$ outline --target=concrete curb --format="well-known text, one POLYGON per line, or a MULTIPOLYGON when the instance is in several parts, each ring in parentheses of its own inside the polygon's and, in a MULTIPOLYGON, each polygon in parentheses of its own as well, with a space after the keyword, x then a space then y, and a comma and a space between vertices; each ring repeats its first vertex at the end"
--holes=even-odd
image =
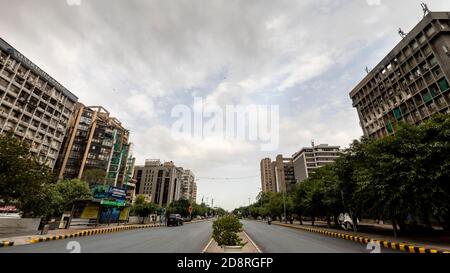
POLYGON ((30 240, 30 244, 56 240, 60 240, 85 236, 89 236, 116 232, 128 230, 163 226, 164 225, 158 224, 147 224, 145 225, 136 225, 120 226, 108 228, 104 228, 94 229, 83 230, 69 234, 61 235, 57 235, 45 237, 35 237, 30 240))
POLYGON ((346 234, 335 232, 326 231, 319 228, 312 228, 301 226, 294 226, 287 224, 280 223, 276 223, 272 222, 272 224, 297 229, 299 229, 324 235, 337 238, 348 240, 360 243, 367 244, 370 242, 374 242, 386 248, 403 251, 411 253, 450 253, 450 250, 441 250, 428 248, 417 246, 407 243, 401 243, 386 241, 382 241, 360 236, 354 236, 346 234))
POLYGON ((246 236, 248 240, 256 249, 258 253, 262 253, 261 249, 257 246, 257 245, 245 231, 243 231, 244 235, 246 236))
MULTIPOLYGON (((161 227, 166 225, 158 224, 131 225, 118 226, 108 228, 88 229, 79 231, 69 234, 38 237, 32 237, 28 242, 24 244, 19 244, 22 245, 33 244, 42 242, 58 240, 88 236, 103 234, 116 232, 136 229, 156 227, 161 227)), ((0 247, 14 246, 14 241, 4 241, 0 243, 0 247)), ((188 222, 184 223, 186 224, 190 223, 191 224, 207 221, 208 220, 197 220, 199 221, 188 222)))
POLYGON ((4 247, 13 246, 14 244, 14 242, 10 241, 4 241, 0 242, 0 247, 4 247))
POLYGON ((212 237, 204 248, 201 253, 206 253, 207 250, 210 246, 214 240, 212 237))

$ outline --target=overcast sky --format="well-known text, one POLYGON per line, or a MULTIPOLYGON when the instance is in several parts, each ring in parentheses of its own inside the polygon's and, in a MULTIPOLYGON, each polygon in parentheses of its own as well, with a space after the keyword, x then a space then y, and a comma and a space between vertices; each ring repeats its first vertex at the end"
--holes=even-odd
MULTIPOLYGON (((406 33, 423 17, 419 0, 304 0, 300 1, 228 0, 192 0, 188 1, 162 0, 0 0, 0 36, 78 96, 80 101, 87 105, 103 105, 131 131, 131 139, 135 146, 134 154, 141 165, 145 159, 173 160, 175 164, 192 170, 198 178, 198 202, 203 197, 215 198, 214 204, 229 209, 254 201, 260 187, 259 162, 262 157, 274 157, 279 153, 289 156, 312 141, 346 146, 354 139, 362 135, 356 111, 352 108, 348 93, 365 76, 364 66, 374 67, 401 39, 397 32, 400 26, 406 33), (277 151, 261 152, 259 143, 252 141, 227 141, 215 138, 200 139, 188 138, 175 140, 171 134, 171 126, 176 119, 171 117, 171 109, 178 104, 193 105, 193 96, 199 96, 211 103, 224 104, 274 104, 280 106, 280 145, 277 151), (250 177, 255 177, 241 180, 214 180, 201 178, 250 177)), ((450 11, 450 0, 428 0, 429 9, 450 11)))

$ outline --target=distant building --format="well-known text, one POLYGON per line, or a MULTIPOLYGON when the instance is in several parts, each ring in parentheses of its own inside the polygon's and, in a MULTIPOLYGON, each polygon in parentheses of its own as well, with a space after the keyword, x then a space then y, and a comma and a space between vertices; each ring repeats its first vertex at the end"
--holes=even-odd
POLYGON ((291 192, 292 188, 296 183, 294 171, 293 160, 292 158, 286 158, 281 155, 277 155, 274 167, 275 178, 278 192, 291 192))
POLYGON ((0 37, 0 134, 8 131, 12 132, 15 136, 30 145, 32 154, 36 156, 40 161, 53 169, 66 134, 71 116, 78 98, 54 79, 0 37))
POLYGON ((83 178, 84 174, 90 170, 98 171, 99 174, 103 173, 104 177, 103 181, 111 185, 120 186, 126 184, 130 187, 134 187, 132 176, 134 169, 134 159, 131 152, 131 143, 128 142, 129 136, 129 131, 124 128, 119 120, 110 116, 110 113, 104 108, 100 106, 86 106, 77 102, 75 114, 70 127, 69 132, 64 141, 64 145, 59 156, 55 168, 59 179, 64 179, 83 178))
POLYGON ((308 178, 316 169, 326 165, 334 162, 340 155, 340 146, 330 146, 327 144, 314 145, 312 142, 312 147, 305 147, 293 155, 293 163, 296 181, 300 182, 308 178))
POLYGON ((450 89, 449 85, 450 73, 450 19, 449 12, 430 12, 411 30, 377 66, 368 73, 366 77, 349 93, 354 105, 357 110, 364 135, 372 138, 379 139, 395 133, 397 123, 401 121, 411 124, 419 124, 435 113, 450 113, 450 89))
POLYGON ((265 158, 260 161, 261 180, 261 186, 262 192, 266 193, 269 192, 277 192, 276 182, 274 169, 274 165, 272 165, 272 162, 270 158, 265 158))
POLYGON ((190 170, 184 170, 182 176, 182 198, 189 200, 195 200, 194 196, 193 196, 195 181, 195 177, 194 173, 190 170))
POLYGON ((274 162, 269 158, 265 158, 261 160, 260 164, 261 180, 261 188, 263 193, 272 192, 290 192, 295 184, 296 183, 292 158, 286 158, 278 154, 274 162))
POLYGON ((183 168, 175 166, 173 162, 166 162, 162 163, 159 159, 146 160, 144 166, 135 166, 134 179, 139 186, 136 190, 138 195, 148 195, 151 202, 162 206, 166 206, 171 203, 182 198, 182 182, 183 168))
POLYGON ((194 181, 192 188, 192 194, 191 198, 193 202, 197 202, 197 183, 194 181))

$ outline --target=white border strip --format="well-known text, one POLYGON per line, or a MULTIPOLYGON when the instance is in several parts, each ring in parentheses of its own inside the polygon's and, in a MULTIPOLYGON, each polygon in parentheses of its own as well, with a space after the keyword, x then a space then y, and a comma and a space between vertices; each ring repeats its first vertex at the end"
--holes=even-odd
POLYGON ((202 253, 206 253, 207 250, 212 243, 213 242, 213 238, 212 237, 206 246, 202 251, 202 253))
POLYGON ((252 245, 257 249, 258 253, 262 253, 262 252, 258 246, 256 244, 244 230, 243 232, 246 236, 252 245))

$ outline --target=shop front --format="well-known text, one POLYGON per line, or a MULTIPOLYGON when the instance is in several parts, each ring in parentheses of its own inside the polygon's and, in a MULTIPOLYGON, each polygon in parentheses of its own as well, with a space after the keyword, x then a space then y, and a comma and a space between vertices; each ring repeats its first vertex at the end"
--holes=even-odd
POLYGON ((71 210, 64 213, 61 222, 60 228, 76 228, 89 227, 107 224, 116 224, 128 222, 130 207, 126 201, 126 191, 121 188, 110 186, 105 186, 96 186, 93 190, 93 197, 95 198, 84 200, 77 200, 72 203, 71 210))

